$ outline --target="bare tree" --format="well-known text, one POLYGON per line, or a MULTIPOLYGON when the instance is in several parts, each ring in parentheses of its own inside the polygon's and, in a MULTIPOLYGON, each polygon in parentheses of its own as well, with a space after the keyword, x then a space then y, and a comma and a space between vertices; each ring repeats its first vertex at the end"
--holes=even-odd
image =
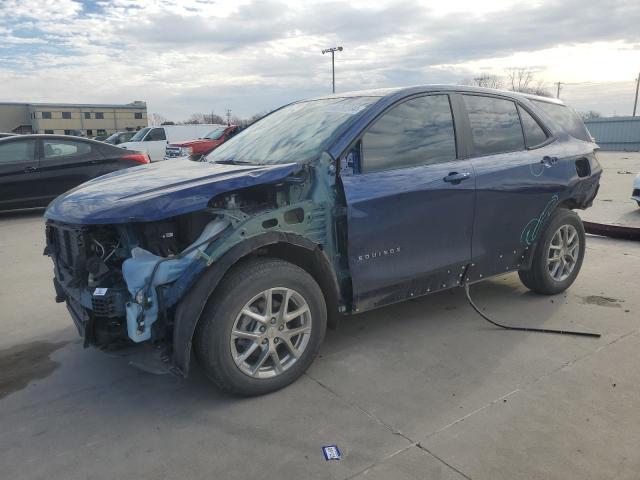
POLYGON ((224 124, 226 123, 221 116, 212 112, 210 113, 194 113, 183 123, 188 124, 224 124))
POLYGON ((583 120, 587 120, 599 118, 602 116, 599 112, 592 110, 588 110, 590 111, 583 112, 579 112, 579 114, 582 119, 583 120))
POLYGON ((529 67, 520 67, 516 68, 511 68, 507 70, 508 89, 516 92, 527 93, 542 96, 553 97, 552 93, 549 91, 541 80, 536 80, 535 75, 535 71, 529 67))
POLYGON ((462 84, 471 86, 475 86, 487 88, 500 89, 504 86, 502 77, 494 74, 481 74, 469 79, 463 80, 462 84))
POLYGON ((163 124, 163 122, 167 122, 167 118, 161 114, 157 113, 152 113, 151 116, 151 124, 155 126, 163 124))

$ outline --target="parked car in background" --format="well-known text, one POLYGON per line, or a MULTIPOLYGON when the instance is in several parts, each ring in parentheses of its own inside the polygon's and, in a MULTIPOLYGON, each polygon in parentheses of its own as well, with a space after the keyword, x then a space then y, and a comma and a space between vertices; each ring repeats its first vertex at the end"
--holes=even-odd
POLYGON ((123 148, 146 152, 149 156, 152 162, 163 160, 165 154, 166 146, 170 143, 180 142, 202 137, 218 125, 212 124, 191 124, 189 125, 167 125, 155 127, 147 127, 140 130, 127 142, 118 145, 123 148))
POLYGON ((106 138, 104 142, 114 145, 118 145, 130 141, 131 139, 136 133, 135 131, 124 131, 120 132, 117 132, 106 138))
POLYGON ((233 136, 238 130, 237 125, 220 125, 205 135, 201 138, 184 142, 174 143, 167 145, 165 152, 164 160, 174 159, 182 157, 194 160, 198 160, 204 155, 209 153, 233 136))
POLYGON ((632 196, 631 198, 636 201, 639 207, 640 207, 640 172, 634 179, 632 196))
POLYGON ((542 294, 558 294, 575 281, 585 255, 585 231, 575 210, 590 207, 596 195, 602 170, 591 138, 579 117, 559 100, 473 87, 435 85, 348 93, 293 103, 267 115, 210 153, 204 162, 179 160, 148 166, 145 175, 124 171, 95 180, 56 199, 47 210, 47 251, 54 263, 56 300, 65 303, 84 341, 103 349, 152 342, 175 373, 188 374, 192 347, 206 375, 221 388, 243 395, 262 394, 284 387, 302 375, 318 353, 328 323, 341 313, 353 314, 517 271, 525 287, 542 294))
MULTIPOLYGON (((0 139, 0 210, 37 207, 44 207, 57 196, 89 180, 117 170, 149 163, 147 155, 143 153, 128 151, 90 139, 60 135, 34 135, 14 136, 0 139)), ((72 208, 81 209, 80 204, 72 208)))
POLYGON ((0 132, 0 138, 3 138, 17 135, 18 134, 12 133, 6 133, 0 132))

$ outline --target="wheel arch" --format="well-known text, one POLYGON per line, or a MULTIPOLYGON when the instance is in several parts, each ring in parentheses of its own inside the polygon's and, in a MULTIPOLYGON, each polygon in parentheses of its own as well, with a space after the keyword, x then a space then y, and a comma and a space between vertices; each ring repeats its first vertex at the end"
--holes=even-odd
POLYGON ((320 287, 326 300, 329 326, 336 326, 339 316, 338 307, 343 304, 343 299, 332 264, 321 246, 301 236, 282 232, 269 232, 246 240, 234 246, 202 274, 178 303, 174 317, 173 342, 173 353, 172 360, 173 366, 183 377, 188 375, 194 333, 203 311, 209 299, 230 269, 255 256, 267 256, 282 259, 298 266, 309 273, 320 287))

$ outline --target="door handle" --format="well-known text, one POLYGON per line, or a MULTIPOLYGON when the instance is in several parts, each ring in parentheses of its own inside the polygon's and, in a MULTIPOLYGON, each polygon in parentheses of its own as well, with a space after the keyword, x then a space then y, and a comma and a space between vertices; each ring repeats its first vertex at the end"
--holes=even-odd
POLYGON ((34 172, 38 169, 37 168, 32 166, 27 166, 29 167, 25 167, 24 170, 25 173, 34 172))
POLYGON ((448 183, 457 184, 458 184, 463 181, 469 179, 471 176, 470 172, 450 172, 448 175, 443 178, 443 181, 448 183))

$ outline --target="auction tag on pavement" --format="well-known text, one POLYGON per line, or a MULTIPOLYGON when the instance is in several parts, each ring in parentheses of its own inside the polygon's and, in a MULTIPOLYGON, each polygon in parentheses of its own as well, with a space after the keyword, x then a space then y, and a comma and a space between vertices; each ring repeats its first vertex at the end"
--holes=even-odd
POLYGON ((108 289, 109 288, 96 288, 94 291, 93 296, 103 296, 107 293, 108 289))
POLYGON ((342 456, 342 455, 337 445, 331 445, 327 446, 323 446, 322 448, 324 456, 326 461, 333 460, 341 460, 342 456))

